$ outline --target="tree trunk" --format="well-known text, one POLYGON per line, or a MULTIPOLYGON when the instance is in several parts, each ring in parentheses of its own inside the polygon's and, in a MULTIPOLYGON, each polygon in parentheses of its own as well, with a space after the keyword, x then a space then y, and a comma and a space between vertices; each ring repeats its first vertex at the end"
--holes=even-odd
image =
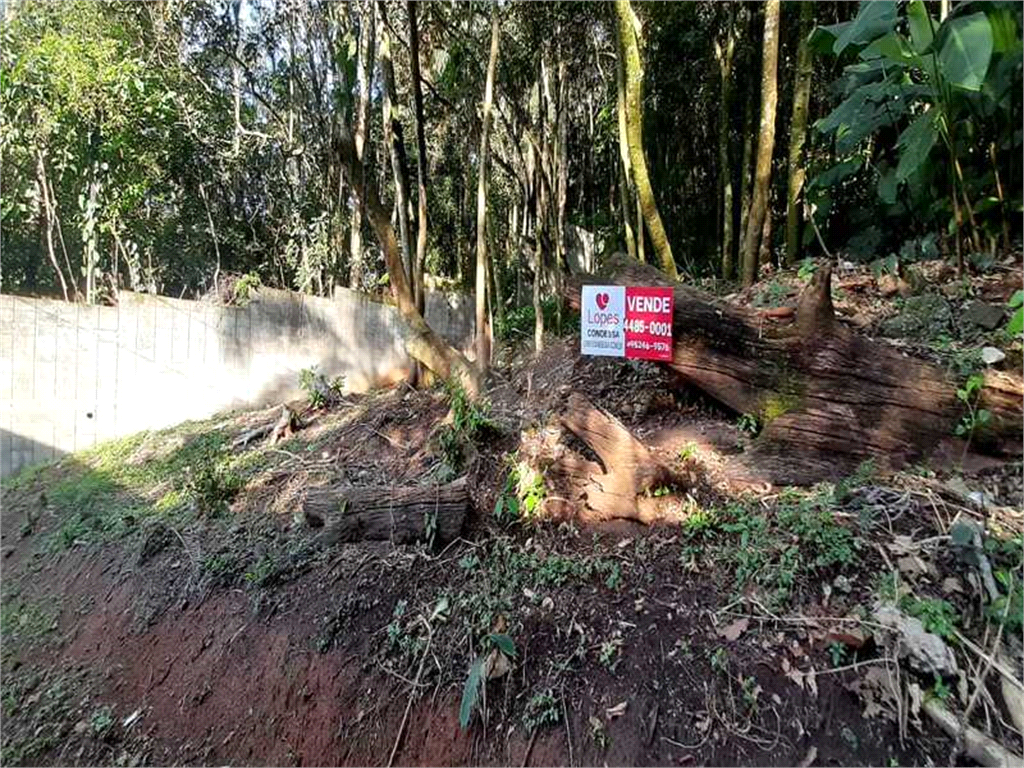
POLYGON ((337 153, 345 165, 353 187, 362 198, 372 226, 380 243, 387 267, 392 294, 395 299, 399 313, 406 322, 398 326, 406 349, 412 358, 420 362, 439 377, 446 380, 456 379, 464 388, 473 399, 480 394, 480 377, 474 366, 458 351, 445 342, 426 322, 416 306, 402 262, 402 255, 387 213, 380 201, 373 181, 366 177, 364 164, 356 156, 355 145, 346 125, 341 125, 337 142, 337 153))
POLYGON ((731 73, 736 41, 734 24, 735 20, 735 10, 731 3, 728 7, 728 17, 725 44, 716 43, 716 55, 719 61, 721 77, 721 94, 719 108, 719 196, 719 220, 721 228, 721 247, 720 254, 722 277, 727 280, 732 278, 735 268, 733 261, 733 209, 732 170, 729 160, 729 125, 731 94, 731 73))
MULTIPOLYGON (((632 207, 636 198, 632 180, 632 171, 630 167, 625 100, 625 78, 622 57, 616 55, 617 116, 618 126, 619 167, 620 205, 628 255, 632 258, 644 261, 643 257, 637 252, 637 240, 631 223, 632 207)), ((619 33, 617 24, 612 24, 617 40, 619 33)), ((617 44, 617 49, 621 50, 621 45, 617 44)), ((642 222, 638 220, 638 224, 642 228, 642 222)))
POLYGON ((806 2, 801 7, 796 77, 795 77, 788 163, 789 178, 788 183, 786 243, 785 261, 788 266, 794 264, 799 257, 801 246, 801 197, 805 176, 803 150, 807 135, 808 109, 813 70, 811 49, 808 40, 813 27, 814 5, 806 2))
POLYGON ((778 28, 780 5, 779 0, 766 0, 763 46, 761 113, 756 169, 750 213, 747 222, 742 254, 744 285, 751 285, 756 280, 760 242, 764 219, 767 210, 775 129, 775 118, 777 99, 778 28))
POLYGON ((627 136, 633 176, 647 229, 663 270, 673 281, 679 278, 672 252, 657 206, 650 180, 643 145, 643 105, 642 96, 643 74, 640 50, 642 30, 628 0, 615 0, 619 34, 619 54, 623 60, 625 80, 627 136))
MULTIPOLYGON (((358 161, 364 162, 370 119, 371 87, 373 70, 375 30, 375 2, 368 0, 362 7, 356 77, 359 95, 356 110, 355 145, 358 161)), ((364 212, 363 197, 356 192, 351 216, 349 286, 353 289, 359 289, 362 284, 362 225, 364 212)))
MULTIPOLYGON (((872 459, 884 467, 895 468, 921 458, 941 440, 952 435, 965 410, 956 397, 957 382, 931 363, 906 356, 900 349, 856 334, 835 319, 831 302, 831 269, 819 269, 788 318, 773 318, 758 311, 731 306, 701 291, 677 285, 674 290, 673 361, 668 365, 686 381, 738 413, 754 414, 763 428, 753 447, 740 460, 750 472, 769 482, 802 485, 839 478, 852 473, 863 460, 872 459)), ((1020 377, 989 370, 976 406, 993 414, 986 432, 973 435, 972 444, 1019 455, 1024 391, 1020 377)), ((609 265, 615 283, 633 285, 667 283, 653 268, 623 259, 609 265)), ((575 308, 580 304, 579 282, 567 287, 566 297, 575 308)))
POLYGON ((489 153, 489 140, 495 71, 498 56, 500 28, 497 7, 492 10, 492 21, 490 50, 482 111, 482 123, 478 170, 477 209, 476 228, 476 304, 475 310, 476 320, 476 342, 477 364, 481 372, 485 372, 490 365, 491 345, 490 327, 487 321, 486 294, 487 278, 487 251, 486 228, 487 202, 487 169, 489 153))
POLYGON ((402 125, 397 115, 397 95, 387 22, 385 0, 378 0, 379 30, 379 48, 384 87, 382 104, 383 114, 384 140, 389 152, 390 162, 395 185, 395 207, 398 219, 402 262, 411 288, 415 293, 415 279, 410 241, 409 208, 410 194, 402 125))
POLYGON ((368 540, 386 540, 396 544, 423 542, 436 546, 450 543, 460 535, 472 503, 466 479, 464 477, 446 485, 418 486, 403 488, 379 488, 324 487, 310 490, 302 500, 302 509, 307 522, 311 527, 324 529, 316 540, 322 546, 330 546, 338 543, 368 540))
POLYGON ((416 3, 408 0, 407 5, 410 33, 410 66, 411 82, 414 100, 416 126, 418 189, 418 229, 414 273, 414 296, 417 309, 422 315, 425 311, 425 296, 424 277, 425 255, 427 244, 427 152, 422 91, 420 80, 419 47, 419 38, 416 3))
POLYGON ((41 225, 45 234, 48 256, 60 282, 64 300, 69 301, 68 287, 56 257, 53 238, 53 224, 55 216, 49 195, 43 154, 41 150, 37 154, 37 184, 41 206, 41 225))

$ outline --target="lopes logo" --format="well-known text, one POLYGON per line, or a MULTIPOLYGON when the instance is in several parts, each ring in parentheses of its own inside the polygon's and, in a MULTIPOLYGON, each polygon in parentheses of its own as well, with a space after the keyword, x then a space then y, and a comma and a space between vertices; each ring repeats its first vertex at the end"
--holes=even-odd
POLYGON ((597 306, 600 310, 604 310, 608 305, 610 298, 607 293, 598 293, 595 298, 597 306))

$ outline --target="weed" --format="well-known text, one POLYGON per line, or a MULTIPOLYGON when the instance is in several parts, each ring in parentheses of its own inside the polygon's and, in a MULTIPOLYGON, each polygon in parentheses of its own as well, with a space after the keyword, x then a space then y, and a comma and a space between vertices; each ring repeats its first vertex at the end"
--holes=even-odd
POLYGON ((831 643, 828 647, 829 653, 833 667, 840 667, 846 658, 848 651, 847 647, 844 643, 836 641, 831 643))
POLYGON ((231 304, 240 307, 244 307, 249 304, 253 296, 263 284, 260 277, 256 272, 250 272, 240 277, 234 284, 232 291, 231 304))
POLYGON ((462 386, 457 381, 445 382, 445 389, 450 409, 450 423, 442 424, 438 431, 438 444, 444 463, 454 472, 460 472, 465 462, 466 448, 474 443, 488 430, 496 430, 496 425, 488 416, 489 407, 485 400, 472 400, 462 386))
POLYGON ((710 665, 713 671, 724 674, 728 673, 729 660, 728 655, 728 651, 723 647, 718 647, 715 651, 710 654, 710 665))
POLYGON ((527 703, 523 718, 523 722, 528 731, 534 731, 541 727, 559 723, 561 714, 558 701, 550 688, 531 697, 527 703))
POLYGON ((466 729, 471 721, 481 689, 486 684, 485 663, 491 648, 496 648, 507 657, 515 659, 516 653, 514 642, 507 634, 492 633, 485 636, 484 640, 485 650, 477 656, 470 668, 464 686, 459 715, 461 729, 466 729))
POLYGON ((699 449, 696 443, 692 442, 688 442, 679 449, 678 456, 681 460, 685 461, 695 457, 698 453, 699 449))
POLYGON ((590 716, 588 721, 590 728, 590 735, 598 751, 603 752, 608 748, 609 740, 605 726, 602 720, 594 716, 590 716))
POLYGON ((611 563, 607 568, 608 574, 605 581, 605 585, 612 590, 617 590, 621 584, 622 580, 621 568, 618 563, 611 563))
POLYGON ((757 715, 758 710, 758 699, 762 689, 757 683, 756 678, 752 676, 748 676, 740 679, 741 693, 743 701, 747 708, 748 715, 752 717, 757 715))
POLYGON ((195 467, 188 467, 186 473, 182 490, 194 500, 199 513, 211 517, 218 517, 227 511, 230 504, 244 485, 243 479, 228 466, 226 457, 222 455, 214 455, 195 467))
POLYGON ((802 261, 797 274, 798 278, 803 282, 809 282, 814 274, 817 270, 817 264, 809 256, 802 261))
POLYGON ((698 507, 691 512, 685 519, 682 524, 684 534, 690 537, 695 537, 707 531, 713 530, 717 522, 717 518, 714 510, 706 510, 698 507))
POLYGON ((318 371, 316 365, 309 368, 301 369, 299 376, 299 385, 306 395, 311 407, 317 409, 335 404, 341 399, 344 382, 343 377, 338 377, 328 380, 325 375, 318 371))
POLYGON ((899 606, 907 613, 921 620, 925 630, 936 634, 945 639, 952 639, 955 635, 955 628, 959 621, 959 617, 956 608, 946 600, 931 598, 920 599, 905 595, 899 606))
POLYGON ((599 647, 598 660, 609 672, 614 672, 620 660, 620 650, 623 643, 620 633, 617 633, 608 640, 601 643, 599 647))
POLYGON ((946 701, 950 696, 952 692, 941 676, 934 672, 934 683, 929 693, 940 701, 946 701))
POLYGON ((757 416, 749 413, 745 413, 740 415, 737 421, 737 427, 740 431, 748 434, 755 437, 760 431, 760 425, 757 416))
POLYGON ((95 735, 102 735, 108 731, 113 724, 112 708, 109 705, 101 707, 94 711, 90 719, 91 728, 95 735))
POLYGON ((965 406, 967 411, 962 417, 955 431, 957 436, 966 437, 968 445, 977 430, 985 428, 991 422, 991 415, 989 411, 978 407, 980 392, 984 384, 984 377, 980 374, 972 374, 966 381, 963 387, 956 389, 956 396, 965 406))

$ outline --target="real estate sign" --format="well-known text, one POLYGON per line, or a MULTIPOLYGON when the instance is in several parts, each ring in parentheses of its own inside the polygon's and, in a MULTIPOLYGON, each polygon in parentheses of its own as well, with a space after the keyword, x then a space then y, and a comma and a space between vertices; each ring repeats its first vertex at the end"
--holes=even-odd
POLYGON ((672 323, 673 295, 671 287, 590 286, 582 287, 581 318, 581 354, 667 361, 672 360, 672 323))

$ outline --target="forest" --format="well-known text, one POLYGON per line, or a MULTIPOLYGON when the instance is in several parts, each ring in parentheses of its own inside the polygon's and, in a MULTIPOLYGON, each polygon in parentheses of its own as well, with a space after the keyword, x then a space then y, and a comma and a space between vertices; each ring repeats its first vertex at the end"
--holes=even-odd
POLYGON ((1007 0, 564 2, 365 0, 0 0, 0 398, 5 398, 0 563, 1 764, 920 765, 1020 766, 1024 747, 1024 376, 1024 4, 1007 0), (658 360, 590 355, 581 330, 586 296, 638 290, 668 339, 658 360), (362 388, 320 365, 379 354, 388 375, 362 388), (465 310, 466 337, 458 340, 427 313, 437 295, 465 310), (373 329, 375 348, 335 320, 344 301, 373 329), (132 422, 171 409, 190 421, 132 422))

